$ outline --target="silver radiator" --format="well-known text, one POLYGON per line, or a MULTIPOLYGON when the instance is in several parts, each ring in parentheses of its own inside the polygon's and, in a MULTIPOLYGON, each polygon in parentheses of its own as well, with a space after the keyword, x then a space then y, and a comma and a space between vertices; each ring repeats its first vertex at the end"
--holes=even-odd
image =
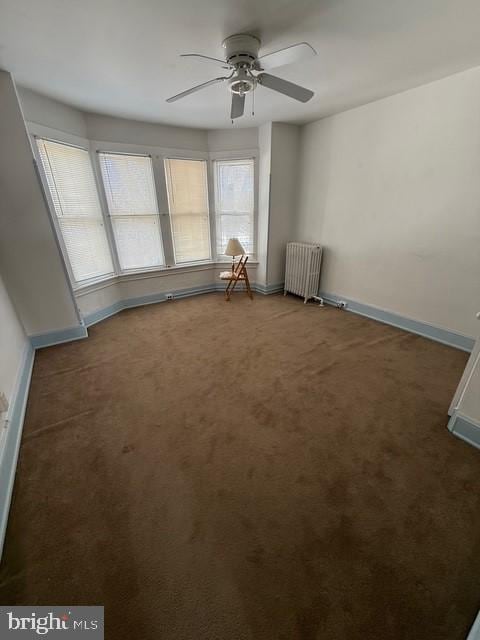
POLYGON ((316 243, 287 242, 286 259, 286 267, 284 291, 284 295, 289 292, 303 297, 305 303, 314 296, 318 296, 322 255, 322 247, 316 243))

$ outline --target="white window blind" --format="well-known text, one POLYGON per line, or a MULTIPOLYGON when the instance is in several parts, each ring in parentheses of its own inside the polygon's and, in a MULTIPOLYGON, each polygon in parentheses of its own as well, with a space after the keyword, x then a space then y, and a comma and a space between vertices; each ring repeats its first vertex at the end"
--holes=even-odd
POLYGON ((209 260, 211 256, 208 204, 207 171, 205 160, 165 159, 165 166, 169 208, 175 259, 176 264, 205 260, 209 260))
POLYGON ((248 159, 244 160, 220 160, 215 162, 215 190, 216 212, 216 234, 217 256, 223 255, 229 239, 236 236, 248 254, 253 254, 255 250, 254 233, 254 159, 248 159))
POLYGON ((57 221, 70 265, 74 283, 78 284, 89 280, 113 274, 114 270, 97 191, 89 153, 84 149, 48 140, 37 138, 37 145, 54 208, 57 221))
POLYGON ((99 156, 101 169, 109 213, 111 219, 119 263, 122 270, 153 268, 164 264, 160 224, 151 158, 147 156, 101 152, 99 156))

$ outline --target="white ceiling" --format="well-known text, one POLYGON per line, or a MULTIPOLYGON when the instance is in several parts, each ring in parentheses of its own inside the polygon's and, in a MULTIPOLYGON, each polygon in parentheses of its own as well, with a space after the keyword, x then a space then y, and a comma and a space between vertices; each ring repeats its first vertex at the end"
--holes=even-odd
POLYGON ((16 0, 0 0, 0 67, 12 72, 18 83, 84 110, 149 121, 205 128, 232 127, 229 118, 229 95, 225 84, 213 86, 173 104, 166 104, 165 98, 218 75, 218 68, 178 58, 179 53, 195 52, 222 58, 221 40, 232 33, 251 32, 261 37, 263 54, 299 41, 308 41, 318 52, 318 56, 306 62, 277 69, 274 73, 315 90, 315 96, 308 104, 301 104, 261 87, 255 92, 256 116, 247 115, 235 123, 235 127, 257 125, 265 121, 307 122, 480 64, 480 0, 16 0))

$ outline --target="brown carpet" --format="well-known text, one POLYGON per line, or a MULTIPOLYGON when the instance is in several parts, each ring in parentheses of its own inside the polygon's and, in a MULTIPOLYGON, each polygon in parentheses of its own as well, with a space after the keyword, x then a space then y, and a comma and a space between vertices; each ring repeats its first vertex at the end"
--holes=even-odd
POLYGON ((213 294, 127 311, 90 329, 90 339, 39 351, 36 359, 0 582, 0 604, 105 604, 107 639, 116 640, 358 640, 464 640, 480 603, 480 454, 445 430, 447 408, 466 361, 465 353, 346 312, 303 305, 300 299, 257 296, 253 302, 237 294, 229 305, 220 295, 213 294))

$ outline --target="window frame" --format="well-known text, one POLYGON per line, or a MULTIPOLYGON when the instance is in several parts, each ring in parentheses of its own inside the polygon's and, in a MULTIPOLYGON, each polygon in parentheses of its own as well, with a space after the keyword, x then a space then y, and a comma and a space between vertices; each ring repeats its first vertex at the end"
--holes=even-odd
POLYGON ((212 235, 212 217, 211 212, 210 163, 208 157, 189 157, 180 155, 171 154, 162 156, 162 162, 164 171, 165 189, 167 203, 170 232, 170 236, 172 247, 172 259, 174 268, 200 264, 213 263, 216 252, 213 245, 214 239, 212 235), (170 209, 170 197, 168 188, 166 160, 175 160, 200 161, 205 162, 205 181, 207 201, 207 209, 209 240, 209 258, 205 259, 200 259, 189 262, 176 262, 175 248, 170 209))
POLYGON ((211 184, 211 196, 214 207, 214 215, 211 216, 214 228, 214 234, 212 238, 212 244, 214 259, 218 262, 231 262, 231 258, 222 254, 217 254, 217 199, 216 176, 216 162, 241 161, 253 161, 253 186, 254 192, 252 221, 253 219, 252 242, 253 251, 248 254, 250 261, 256 261, 257 257, 258 241, 258 202, 259 192, 258 150, 254 149, 247 149, 242 151, 220 152, 210 152, 210 169, 209 173, 211 184))
POLYGON ((110 150, 106 151, 102 148, 96 148, 94 153, 96 161, 93 163, 102 210, 107 221, 109 232, 108 237, 115 256, 115 267, 117 276, 161 270, 167 267, 162 222, 158 199, 158 191, 156 182, 152 155, 147 153, 116 151, 110 150), (100 158, 101 154, 114 155, 132 156, 149 158, 151 162, 152 176, 157 210, 157 214, 148 214, 153 216, 156 215, 158 220, 158 230, 163 259, 163 263, 142 268, 134 268, 124 269, 121 267, 113 225, 113 219, 115 215, 110 214, 102 171, 100 158))
POLYGON ((88 141, 82 139, 74 140, 69 140, 61 139, 40 133, 31 133, 33 154, 46 201, 51 224, 55 230, 56 240, 59 247, 72 289, 75 292, 83 288, 112 279, 117 276, 117 267, 111 241, 109 234, 109 228, 105 216, 103 204, 101 199, 95 167, 92 159, 88 141), (87 152, 92 168, 97 195, 99 199, 101 215, 102 225, 105 231, 107 243, 112 261, 113 271, 100 276, 96 276, 79 281, 75 278, 65 242, 50 189, 37 142, 39 140, 43 140, 54 143, 79 149, 87 152))

